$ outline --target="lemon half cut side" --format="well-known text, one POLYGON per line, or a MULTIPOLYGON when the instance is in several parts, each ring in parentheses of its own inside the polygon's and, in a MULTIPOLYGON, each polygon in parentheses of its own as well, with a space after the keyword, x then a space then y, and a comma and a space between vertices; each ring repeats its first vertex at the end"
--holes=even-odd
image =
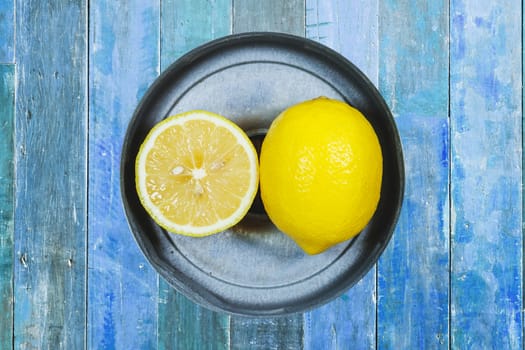
POLYGON ((247 213, 258 190, 258 162, 256 150, 248 137, 240 127, 223 116, 208 111, 196 110, 171 116, 154 126, 146 137, 139 150, 136 160, 136 188, 142 205, 158 225, 170 232, 190 236, 206 236, 223 231, 237 224, 247 213))

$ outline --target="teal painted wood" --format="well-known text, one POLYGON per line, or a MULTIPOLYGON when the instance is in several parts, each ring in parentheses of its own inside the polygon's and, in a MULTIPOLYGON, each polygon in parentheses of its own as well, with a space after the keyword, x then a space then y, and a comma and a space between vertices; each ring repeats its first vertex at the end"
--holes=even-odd
POLYGON ((231 0, 162 0, 161 4, 162 8, 161 15, 161 65, 163 70, 181 56, 190 50, 210 40, 215 39, 230 34, 232 25, 231 12, 231 0))
MULTIPOLYGON (((288 316, 276 318, 255 318, 231 317, 231 348, 236 349, 303 349, 303 314, 294 314, 288 316)), ((233 29, 234 33, 250 31, 266 31, 283 32, 303 36, 305 32, 305 5, 304 0, 282 1, 251 1, 233 1, 233 29)))
POLYGON ((15 160, 16 182, 15 228, 14 331, 14 349, 83 349, 85 344, 86 294, 86 202, 87 92, 87 1, 50 2, 20 0, 16 2, 16 84, 15 160))
POLYGON ((13 288, 13 281, 14 205, 14 137, 15 100, 15 66, 10 64, 0 64, 0 147, 1 151, 0 156, 0 311, 3 316, 0 319, 0 349, 13 349, 13 305, 14 301, 13 288))
POLYGON ((522 193, 522 150, 521 146, 522 104, 521 59, 519 45, 521 41, 522 1, 495 2, 491 1, 455 0, 451 3, 451 73, 450 77, 452 166, 451 193, 452 222, 451 331, 453 348, 516 349, 523 347, 523 301, 522 297, 523 269, 522 193))
POLYGON ((241 317, 232 317, 231 334, 231 349, 239 350, 248 349, 258 350, 277 349, 303 349, 302 317, 297 317, 289 316, 287 317, 278 317, 272 318, 256 319, 241 317))
POLYGON ((89 139, 89 210, 88 225, 89 231, 88 258, 88 349, 154 349, 157 344, 157 302, 158 296, 157 275, 141 253, 127 225, 121 201, 119 176, 121 149, 126 129, 135 108, 148 87, 159 74, 159 27, 160 11, 159 2, 147 0, 119 1, 94 0, 90 2, 90 22, 89 139))
POLYGON ((229 349, 230 339, 229 328, 229 317, 224 314, 208 310, 195 304, 179 293, 173 291, 172 287, 165 282, 160 285, 159 297, 158 344, 158 350, 185 349, 191 350, 218 349, 229 349))
MULTIPOLYGON (((166 282, 161 277, 159 281, 158 330, 158 349, 185 349, 189 350, 212 349, 229 349, 229 317, 224 314, 214 312, 195 304, 177 292, 166 282)), ((162 70, 186 52, 210 40, 229 34, 231 29, 231 0, 216 0, 212 1, 198 0, 163 0, 161 11, 161 66, 162 70)))
MULTIPOLYGON (((308 0, 306 4, 306 34, 308 38, 318 41, 332 48, 345 56, 363 71, 373 83, 377 85, 378 69, 378 3, 373 1, 369 2, 344 1, 336 0, 330 1, 308 0), (355 17, 351 14, 360 14, 355 17)), ((375 349, 376 341, 376 269, 374 266, 366 276, 341 297, 326 305, 304 315, 305 323, 304 327, 305 349, 342 349, 346 348, 361 349, 375 349)))
POLYGON ((273 0, 243 0, 241 1, 233 1, 233 32, 237 33, 253 31, 272 31, 283 32, 303 36, 305 35, 305 13, 298 13, 298 9, 305 9, 305 0, 289 0, 285 1, 273 0))
POLYGON ((415 2, 381 1, 379 9, 379 55, 380 59, 379 80, 380 90, 393 111, 401 135, 404 152, 406 181, 405 196, 401 216, 391 241, 378 264, 378 278, 377 347, 383 349, 447 349, 449 345, 449 209, 448 74, 449 70, 448 59, 449 12, 448 1, 441 0, 432 2, 415 2))
POLYGON ((0 63, 14 63, 14 40, 15 18, 15 13, 14 0, 2 0, 0 3, 0 63))

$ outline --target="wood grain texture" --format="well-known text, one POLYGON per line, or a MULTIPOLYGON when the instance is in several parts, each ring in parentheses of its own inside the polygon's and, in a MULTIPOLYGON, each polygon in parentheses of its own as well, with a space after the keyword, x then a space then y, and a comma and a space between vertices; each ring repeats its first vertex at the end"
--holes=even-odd
POLYGON ((165 281, 160 285, 159 298, 159 313, 158 350, 182 349, 195 350, 230 349, 229 318, 226 314, 214 312, 193 303, 181 294, 176 292, 165 281))
POLYGON ((404 153, 406 178, 405 197, 397 228, 378 265, 378 276, 377 347, 383 349, 447 349, 449 345, 449 211, 448 72, 448 56, 449 14, 448 1, 441 0, 432 2, 415 2, 381 1, 379 9, 380 60, 379 81, 380 90, 393 111, 401 135, 404 153))
MULTIPOLYGON (((195 304, 177 292, 163 279, 159 279, 158 332, 158 343, 159 349, 186 349, 190 350, 211 349, 229 349, 229 317, 224 314, 214 312, 195 304)), ((162 71, 182 55, 192 49, 212 39, 229 34, 231 29, 231 0, 163 0, 161 11, 161 65, 162 71)))
MULTIPOLYGON (((257 349, 303 349, 303 314, 294 314, 289 316, 272 318, 255 318, 231 317, 231 348, 236 349, 252 348, 257 349)), ((269 31, 289 33, 301 36, 305 36, 305 5, 304 0, 282 1, 258 1, 254 0, 242 1, 233 0, 233 29, 234 33, 250 31, 269 31)))
POLYGON ((0 3, 0 63, 14 63, 14 47, 15 37, 14 33, 15 25, 15 7, 14 0, 2 0, 0 3))
POLYGON ((269 0, 49 0, 0 0, 0 255, 0 349, 303 349, 523 349, 523 180, 523 141, 525 137, 523 117, 523 28, 525 24, 522 1, 456 0, 421 1, 269 0), (377 85, 393 111, 401 134, 405 157, 406 192, 403 210, 395 234, 376 268, 340 298, 311 312, 278 318, 230 317, 195 305, 164 282, 143 257, 126 224, 119 193, 120 151, 126 127, 139 100, 161 70, 196 45, 226 34, 253 30, 282 31, 306 36, 327 45, 349 58, 377 85))
POLYGON ((14 349, 82 349, 85 343, 86 293, 86 172, 87 108, 87 1, 49 2, 20 0, 16 2, 16 92, 16 151, 15 260, 15 275, 14 286, 15 300, 14 349))
POLYGON ((447 349, 449 342, 449 323, 448 300, 449 296, 448 203, 448 190, 447 181, 449 168, 448 157, 448 119, 438 116, 428 116, 406 115, 397 119, 405 156, 406 189, 402 212, 394 236, 379 262, 378 275, 377 347, 383 349, 447 349))
POLYGON ((302 317, 297 317, 290 316, 286 317, 280 317, 260 319, 255 320, 251 318, 239 317, 232 317, 231 332, 231 349, 240 350, 246 349, 263 350, 276 350, 285 349, 290 350, 303 349, 302 317))
POLYGON ((0 64, 0 182, 0 311, 2 315, 0 319, 0 349, 13 349, 13 305, 14 301, 13 288, 13 264, 14 222, 14 138, 15 102, 15 65, 0 64))
POLYGON ((375 267, 347 292, 335 300, 304 315, 304 348, 313 350, 320 349, 376 349, 376 268, 375 267))
POLYGON ((305 4, 305 0, 289 0, 285 1, 273 0, 233 0, 233 32, 237 33, 255 31, 272 31, 281 32, 303 36, 305 35, 305 16, 304 12, 305 4), (303 13, 299 13, 298 10, 303 10, 303 13))
MULTIPOLYGON (((353 2, 338 0, 330 1, 306 0, 306 34, 308 38, 318 41, 332 48, 345 56, 363 71, 373 83, 377 85, 379 64, 378 57, 378 5, 376 1, 366 2, 353 2)), ((305 349, 342 349, 350 347, 357 349, 376 349, 376 269, 374 266, 365 277, 343 295, 330 303, 304 315, 304 335, 305 349)))
POLYGON ((364 72, 372 83, 378 86, 379 58, 378 54, 379 46, 379 29, 378 24, 379 12, 379 0, 365 2, 340 0, 323 1, 319 0, 306 0, 306 37, 319 42, 333 49, 343 55, 364 72))
POLYGON ((231 0, 162 0, 161 7, 161 65, 163 70, 181 56, 190 50, 210 40, 215 39, 230 34, 232 23, 231 15, 232 9, 231 0))
POLYGON ((89 92, 90 96, 89 111, 89 227, 88 262, 88 349, 154 349, 157 344, 157 274, 146 261, 135 242, 126 222, 121 202, 119 175, 121 149, 126 129, 135 108, 148 87, 159 74, 159 27, 160 11, 159 2, 146 0, 120 1, 95 0, 90 2, 90 69, 89 92))
POLYGON ((519 45, 521 38, 521 1, 494 2, 490 1, 454 0, 451 4, 451 125, 452 167, 451 190, 452 219, 451 330, 453 348, 516 349, 523 347, 523 301, 522 296, 523 264, 522 195, 522 153, 521 149, 522 101, 521 61, 519 45))

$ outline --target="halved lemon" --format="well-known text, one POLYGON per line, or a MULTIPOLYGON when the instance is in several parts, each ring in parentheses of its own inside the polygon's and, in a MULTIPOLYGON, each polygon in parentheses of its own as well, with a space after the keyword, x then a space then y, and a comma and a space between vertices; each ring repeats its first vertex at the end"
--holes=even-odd
POLYGON ((207 111, 195 110, 169 117, 152 128, 141 146, 136 159, 136 186, 139 198, 147 212, 162 227, 171 232, 191 236, 204 236, 223 231, 235 225, 245 216, 253 201, 258 188, 258 162, 256 150, 248 137, 241 128, 223 116, 207 111))

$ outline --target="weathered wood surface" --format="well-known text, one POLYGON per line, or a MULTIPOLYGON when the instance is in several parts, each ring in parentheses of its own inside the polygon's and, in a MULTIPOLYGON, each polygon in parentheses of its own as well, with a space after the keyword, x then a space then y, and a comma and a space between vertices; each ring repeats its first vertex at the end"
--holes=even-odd
POLYGON ((14 64, 0 64, 0 182, 0 311, 3 315, 0 319, 0 349, 8 349, 12 346, 13 336, 13 304, 14 300, 13 289, 13 280, 14 206, 14 137, 15 78, 14 64))
POLYGON ((232 1, 233 23, 232 22, 233 33, 239 33, 253 31, 270 31, 281 32, 303 36, 305 35, 305 17, 304 8, 305 0, 289 0, 285 1, 271 0, 264 1, 258 0, 244 0, 242 1, 232 1))
POLYGON ((292 1, 172 0, 98 0, 42 1, 0 0, 0 305, 4 315, 0 322, 0 349, 451 349, 478 348, 523 349, 523 205, 522 186, 523 28, 522 3, 515 0, 505 2, 464 0, 415 1, 297 0, 292 1), (244 31, 282 31, 308 37, 331 47, 353 61, 377 85, 396 117, 404 149, 407 185, 404 205, 396 232, 379 262, 356 286, 332 302, 303 314, 258 319, 231 316, 201 308, 173 290, 149 265, 130 234, 121 205, 119 183, 120 152, 125 131, 136 104, 159 73, 185 52, 213 38, 244 31))
POLYGON ((15 5, 14 0, 2 0, 0 3, 0 63, 13 63, 14 61, 15 24, 15 5))
POLYGON ((378 263, 377 347, 383 349, 440 349, 449 347, 449 237, 449 186, 448 49, 449 17, 448 1, 441 1, 411 3, 398 1, 381 1, 379 9, 379 55, 380 59, 379 88, 391 108, 399 128, 404 150, 406 181, 406 194, 400 219, 392 240, 378 263))
POLYGON ((522 297, 523 271, 522 186, 522 142, 521 138, 522 94, 520 44, 522 23, 519 0, 502 2, 464 0, 451 2, 451 73, 450 77, 451 157, 451 316, 451 345, 455 348, 514 349, 523 347, 523 301, 522 297))
POLYGON ((98 1, 90 1, 90 26, 89 131, 89 158, 88 267, 87 283, 88 287, 88 337, 87 344, 89 349, 152 349, 156 347, 157 321, 157 276, 137 247, 126 222, 121 202, 119 176, 121 150, 125 132, 136 105, 148 87, 159 73, 159 38, 160 10, 158 2, 146 0, 120 1, 98 1))
POLYGON ((85 347, 86 311, 86 275, 87 143, 87 1, 50 2, 21 0, 16 2, 16 48, 15 52, 16 76, 15 169, 16 173, 15 194, 14 295, 14 349, 33 349, 50 348, 79 349, 85 347))
POLYGON ((14 145, 15 99, 15 71, 13 46, 14 48, 14 1, 5 1, 0 4, 0 286, 0 311, 4 315, 0 319, 0 349, 10 349, 13 345, 13 338, 14 314, 13 310, 14 302, 13 280, 14 274, 14 180, 14 145))

